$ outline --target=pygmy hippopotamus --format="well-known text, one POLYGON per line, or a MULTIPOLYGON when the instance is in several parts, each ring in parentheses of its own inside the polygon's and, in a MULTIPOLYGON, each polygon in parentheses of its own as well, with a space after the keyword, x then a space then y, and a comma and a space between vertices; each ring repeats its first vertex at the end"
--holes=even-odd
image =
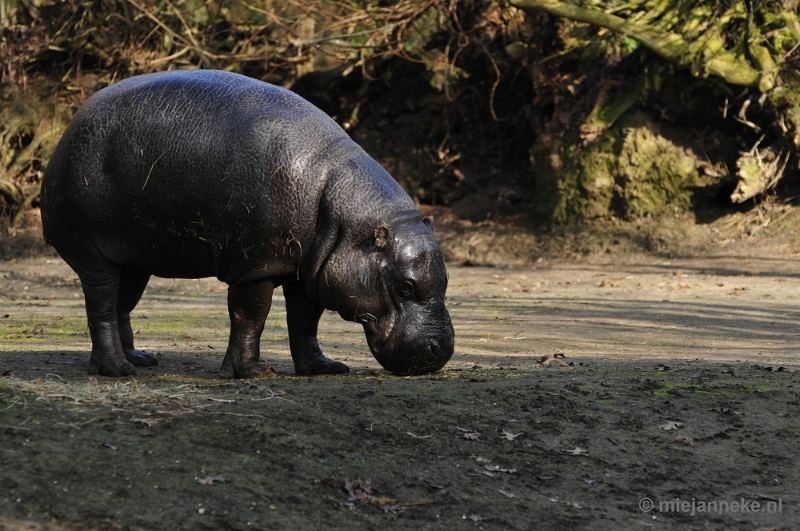
POLYGON ((219 373, 224 377, 249 378, 266 374, 259 364, 260 339, 276 286, 284 287, 291 357, 298 375, 344 373, 348 367, 323 355, 317 340, 318 321, 325 309, 336 311, 343 319, 362 323, 371 352, 384 368, 399 375, 425 374, 441 369, 454 352, 454 330, 444 301, 447 282, 445 264, 428 219, 423 219, 411 199, 390 175, 323 112, 290 91, 237 74, 203 70, 166 72, 133 77, 98 91, 81 108, 64 133, 48 165, 42 184, 41 206, 44 236, 79 276, 84 293, 92 346, 89 372, 113 377, 134 374, 134 366, 157 366, 155 355, 134 349, 130 317, 151 275, 170 278, 215 277, 228 284, 228 307, 231 324, 229 344, 219 373))

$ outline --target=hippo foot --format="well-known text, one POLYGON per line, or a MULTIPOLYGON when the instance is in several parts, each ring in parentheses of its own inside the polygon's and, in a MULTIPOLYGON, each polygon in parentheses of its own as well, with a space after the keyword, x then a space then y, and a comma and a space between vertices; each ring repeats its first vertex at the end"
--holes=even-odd
POLYGON ((349 367, 341 362, 332 360, 322 355, 316 357, 299 361, 295 361, 295 372, 299 375, 341 374, 349 372, 349 367))
POLYGON ((271 366, 262 366, 258 364, 244 366, 240 366, 235 370, 233 364, 225 360, 222 365, 219 372, 221 377, 231 379, 235 378, 240 379, 249 379, 273 377, 277 375, 277 371, 271 366))
POLYGON ((97 374, 111 377, 130 376, 135 374, 135 369, 134 365, 125 360, 119 360, 115 358, 109 359, 103 359, 98 356, 92 355, 90 359, 89 374, 97 374))
POLYGON ((125 359, 131 364, 138 367, 149 367, 158 365, 158 361, 154 354, 150 352, 142 351, 135 349, 125 349, 125 359))

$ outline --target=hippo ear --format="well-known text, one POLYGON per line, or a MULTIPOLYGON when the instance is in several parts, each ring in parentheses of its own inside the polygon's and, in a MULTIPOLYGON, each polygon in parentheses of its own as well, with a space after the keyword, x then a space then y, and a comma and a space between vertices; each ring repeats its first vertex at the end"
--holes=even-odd
POLYGON ((379 249, 383 249, 388 245, 392 238, 391 230, 386 226, 380 226, 376 228, 374 233, 375 237, 375 244, 379 249))
POLYGON ((422 220, 424 224, 428 226, 431 230, 432 231, 434 230, 434 226, 433 219, 432 217, 427 216, 422 218, 422 220))

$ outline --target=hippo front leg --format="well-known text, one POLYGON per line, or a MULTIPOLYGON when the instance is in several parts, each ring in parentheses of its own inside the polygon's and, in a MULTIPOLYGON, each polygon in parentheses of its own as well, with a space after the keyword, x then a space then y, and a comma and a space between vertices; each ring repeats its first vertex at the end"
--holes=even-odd
POLYGON ((283 285, 283 289, 286 302, 287 318, 291 355, 295 366, 296 373, 301 375, 324 374, 337 374, 349 372, 347 365, 330 359, 323 355, 318 343, 317 336, 319 320, 325 308, 313 301, 306 292, 302 282, 298 281, 283 285))
POLYGON ((260 352, 260 339, 264 326, 265 321, 270 309, 274 285, 267 281, 258 281, 245 284, 229 286, 228 295, 228 306, 231 323, 230 337, 226 355, 221 366, 220 375, 226 378, 252 378, 266 376, 272 373, 270 368, 260 366, 259 362, 260 352))

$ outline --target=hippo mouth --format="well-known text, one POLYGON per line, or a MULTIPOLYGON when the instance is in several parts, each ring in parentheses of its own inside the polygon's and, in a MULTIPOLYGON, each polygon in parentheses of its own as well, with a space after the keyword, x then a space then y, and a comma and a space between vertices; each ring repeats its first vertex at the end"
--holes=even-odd
POLYGON ((390 321, 381 327, 378 320, 365 320, 361 321, 364 328, 368 346, 373 355, 377 358, 385 349, 394 326, 394 319, 383 319, 380 321, 390 321))

